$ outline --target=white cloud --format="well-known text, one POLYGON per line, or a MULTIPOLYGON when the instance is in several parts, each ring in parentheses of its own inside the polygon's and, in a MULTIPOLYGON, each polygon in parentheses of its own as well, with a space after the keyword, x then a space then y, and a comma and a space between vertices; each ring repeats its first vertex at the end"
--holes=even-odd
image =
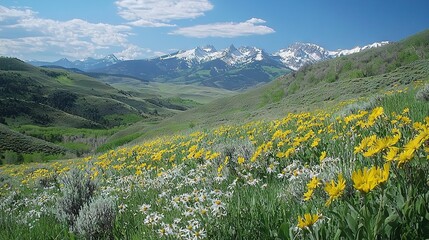
POLYGON ((58 55, 78 59, 97 56, 101 50, 123 48, 128 48, 130 44, 127 39, 132 33, 132 27, 125 25, 114 25, 103 23, 92 23, 79 19, 74 19, 66 21, 58 21, 50 19, 39 18, 35 12, 28 9, 8 8, 0 5, 0 32, 4 32, 0 38, 0 55, 18 56, 29 55, 33 53, 49 53, 52 55, 53 50, 58 55))
POLYGON ((189 37, 203 38, 210 37, 217 37, 230 38, 242 36, 257 35, 263 35, 272 33, 276 32, 273 29, 264 25, 258 25, 267 22, 257 18, 253 18, 243 22, 238 23, 232 22, 227 22, 217 23, 180 28, 169 33, 175 35, 181 35, 189 37))
POLYGON ((173 20, 184 19, 192 19, 204 15, 205 12, 213 9, 213 5, 207 0, 119 0, 115 2, 118 7, 118 14, 123 18, 129 21, 129 24, 136 26, 149 27, 156 27, 175 26, 169 23, 173 20))
POLYGON ((164 52, 154 51, 151 50, 146 48, 141 48, 135 45, 131 44, 129 44, 123 51, 115 53, 114 52, 115 56, 122 60, 127 60, 140 59, 144 57, 147 58, 158 57, 166 54, 164 52))
POLYGON ((0 5, 0 21, 2 21, 9 18, 15 18, 30 17, 34 15, 36 13, 28 9, 24 9, 22 10, 14 8, 7 8, 3 6, 0 5))

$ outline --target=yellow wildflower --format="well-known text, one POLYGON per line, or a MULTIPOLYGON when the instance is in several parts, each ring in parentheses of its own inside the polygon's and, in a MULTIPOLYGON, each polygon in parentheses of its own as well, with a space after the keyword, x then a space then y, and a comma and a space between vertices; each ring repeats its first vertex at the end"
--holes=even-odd
POLYGON ((238 164, 240 164, 240 165, 244 163, 245 161, 244 157, 239 156, 237 159, 238 164))
POLYGON ((307 183, 307 187, 310 189, 315 189, 320 185, 321 185, 320 179, 316 178, 318 177, 314 177, 309 181, 311 182, 307 183))
POLYGON ((317 222, 320 217, 318 214, 313 214, 307 213, 303 215, 305 216, 304 217, 298 216, 298 224, 297 226, 302 229, 308 227, 310 227, 317 222))
POLYGON ((319 160, 322 161, 325 159, 327 154, 326 151, 322 151, 321 156, 320 154, 319 160))
POLYGON ((338 177, 338 183, 335 183, 334 180, 331 180, 331 182, 327 184, 326 183, 325 190, 329 196, 329 198, 326 203, 327 206, 329 206, 332 202, 333 201, 338 198, 343 194, 346 184, 345 180, 342 175, 343 174, 339 174, 338 177))
POLYGON ((313 148, 317 146, 318 146, 321 139, 320 138, 316 138, 316 140, 315 138, 311 145, 312 148, 313 146, 313 148))
POLYGON ((294 152, 295 154, 295 148, 290 148, 284 153, 284 157, 286 158, 290 157, 294 152))
MULTIPOLYGON (((378 184, 387 180, 388 172, 388 164, 387 166, 387 176, 384 176, 384 171, 374 166, 369 169, 366 167, 353 172, 351 177, 354 184, 354 188, 362 192, 367 193, 375 188, 378 184)), ((385 167, 386 169, 386 164, 385 167)))
POLYGON ((396 157, 398 152, 399 152, 399 148, 397 147, 390 147, 388 152, 387 153, 383 158, 387 161, 391 161, 395 160, 396 157))
POLYGON ((410 161, 414 156, 414 154, 415 150, 412 148, 408 149, 406 149, 398 155, 398 165, 401 165, 405 163, 410 161))
POLYGON ((310 200, 313 194, 314 190, 312 189, 307 189, 309 190, 305 193, 304 194, 304 201, 306 201, 310 200))

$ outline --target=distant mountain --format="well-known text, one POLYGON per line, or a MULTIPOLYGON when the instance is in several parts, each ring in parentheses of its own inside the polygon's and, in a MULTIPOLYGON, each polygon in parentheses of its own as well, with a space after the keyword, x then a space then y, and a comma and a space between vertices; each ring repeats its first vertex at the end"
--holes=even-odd
POLYGON ((279 61, 263 50, 255 47, 243 47, 237 48, 233 45, 225 49, 219 51, 210 45, 187 50, 184 50, 152 59, 124 61, 95 71, 102 73, 128 75, 150 81, 179 83, 192 84, 197 84, 205 86, 222 88, 230 90, 236 90, 243 89, 267 82, 286 73, 290 72, 290 69, 285 66, 279 61))
POLYGON ((315 63, 319 61, 335 58, 336 57, 348 55, 366 50, 372 48, 383 46, 390 42, 384 41, 382 42, 378 42, 368 45, 361 47, 356 47, 352 49, 330 51, 323 48, 315 44, 309 43, 295 43, 291 45, 286 49, 282 49, 272 55, 279 58, 282 63, 286 66, 294 70, 297 70, 303 66, 306 65, 315 63))
POLYGON ((103 68, 117 63, 121 61, 114 55, 112 54, 100 59, 88 58, 81 60, 70 61, 66 58, 64 58, 54 62, 31 61, 28 61, 28 63, 34 66, 54 66, 66 68, 73 68, 78 69, 84 71, 91 71, 97 69, 103 68))
POLYGON ((196 65, 216 60, 221 60, 227 65, 231 67, 246 64, 250 64, 259 62, 263 62, 271 64, 277 67, 286 67, 288 66, 283 66, 273 59, 271 55, 267 53, 263 50, 259 48, 253 47, 241 47, 237 49, 234 45, 232 45, 226 49, 219 51, 217 51, 213 46, 209 45, 204 47, 197 47, 193 49, 189 50, 181 51, 171 54, 163 56, 154 60, 168 60, 173 59, 186 61, 188 67, 193 67, 196 65))
POLYGON ((186 50, 182 50, 153 59, 120 61, 113 54, 101 59, 88 58, 84 60, 77 60, 72 62, 64 58, 52 63, 30 61, 29 63, 38 66, 58 66, 71 69, 79 69, 83 71, 107 74, 125 75, 147 81, 164 82, 188 84, 197 84, 205 86, 222 88, 230 90, 238 90, 247 88, 270 81, 293 70, 297 70, 305 65, 312 64, 316 62, 354 53, 387 44, 389 42, 382 42, 346 50, 329 51, 315 44, 307 43, 295 43, 285 49, 280 50, 274 54, 270 54, 259 48, 250 46, 236 48, 233 44, 224 50, 218 50, 213 46, 209 45, 186 50))

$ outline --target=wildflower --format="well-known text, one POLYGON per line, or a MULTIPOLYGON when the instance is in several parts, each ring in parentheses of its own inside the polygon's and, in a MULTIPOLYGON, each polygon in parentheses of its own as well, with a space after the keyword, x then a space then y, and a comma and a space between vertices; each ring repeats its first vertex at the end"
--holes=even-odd
POLYGON ((224 204, 221 200, 217 199, 214 199, 212 202, 212 204, 210 208, 211 208, 213 216, 214 215, 222 215, 223 210, 225 210, 225 208, 224 204))
POLYGON ((312 148, 313 146, 313 148, 318 146, 321 139, 320 138, 316 138, 316 140, 315 138, 311 145, 312 148))
POLYGON ((118 206, 119 212, 120 213, 124 213, 125 212, 127 208, 127 204, 121 204, 118 206))
POLYGON ((237 159, 238 164, 240 164, 240 165, 244 163, 245 161, 244 157, 239 156, 237 159))
POLYGON ((319 160, 322 161, 325 159, 327 154, 326 151, 322 151, 321 156, 320 154, 319 160))
POLYGON ((343 174, 339 174, 338 177, 338 183, 335 183, 333 179, 332 181, 325 186, 325 190, 328 194, 329 195, 329 199, 327 200, 326 205, 329 206, 332 202, 333 201, 341 196, 343 193, 346 185, 345 184, 345 180, 342 175, 343 174))
POLYGON ((193 232, 192 233, 192 239, 202 239, 206 238, 206 233, 205 229, 200 229, 198 230, 197 230, 193 232))
POLYGON ((156 213, 152 213, 147 216, 146 217, 144 220, 144 224, 149 225, 153 225, 151 226, 158 224, 158 222, 164 218, 164 215, 163 214, 159 214, 155 212, 156 213))
POLYGON ((162 228, 160 229, 158 229, 158 233, 160 237, 164 237, 167 236, 172 235, 174 234, 173 229, 170 225, 163 223, 162 224, 162 228))
POLYGON ((398 155, 397 159, 398 161, 398 165, 401 165, 410 161, 414 156, 415 150, 411 148, 410 149, 406 149, 398 155))
POLYGON ((399 148, 397 147, 390 147, 388 152, 387 153, 383 158, 387 161, 392 161, 396 158, 398 151, 399 153, 399 148))
POLYGON ((355 147, 354 153, 357 154, 355 153, 363 152, 364 149, 373 145, 376 140, 376 135, 372 135, 368 137, 363 138, 359 146, 355 147))
POLYGON ((362 192, 367 193, 372 190, 381 183, 387 181, 389 174, 390 165, 389 164, 385 164, 383 169, 374 166, 369 169, 366 166, 362 171, 362 169, 355 171, 352 174, 352 181, 353 179, 355 189, 356 189, 362 192))
POLYGON ((313 177, 307 185, 308 188, 311 189, 315 189, 321 184, 320 179, 316 178, 318 177, 313 177))
POLYGON ((150 210, 151 205, 149 204, 142 204, 144 205, 140 206, 139 211, 145 214, 146 213, 150 210))
POLYGON ((248 185, 253 186, 257 185, 260 181, 259 179, 249 179, 247 182, 248 185))
POLYGON ((275 166, 272 162, 267 168, 267 173, 271 174, 271 173, 275 172, 275 166))
POLYGON ((294 152, 295 154, 295 148, 290 148, 284 153, 284 157, 287 158, 289 158, 294 152))
POLYGON ((370 157, 378 153, 379 151, 379 149, 375 147, 372 147, 370 148, 365 152, 363 154, 364 157, 370 157))
POLYGON ((298 216, 298 224, 297 226, 301 229, 307 228, 312 226, 314 224, 319 220, 320 216, 317 214, 306 213, 305 215, 304 213, 304 217, 298 216))
POLYGON ((310 189, 310 187, 306 193, 304 193, 304 201, 306 201, 310 200, 313 194, 314 190, 315 189, 310 189))

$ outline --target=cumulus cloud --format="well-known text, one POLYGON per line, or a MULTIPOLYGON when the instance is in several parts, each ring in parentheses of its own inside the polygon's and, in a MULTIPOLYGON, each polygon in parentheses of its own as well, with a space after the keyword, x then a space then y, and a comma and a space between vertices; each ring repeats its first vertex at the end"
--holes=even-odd
POLYGON ((275 32, 274 29, 264 25, 259 25, 267 22, 263 20, 257 18, 253 18, 243 22, 238 23, 234 22, 227 22, 217 23, 202 25, 198 25, 189 27, 179 28, 169 33, 175 35, 181 35, 189 37, 203 38, 210 37, 217 37, 230 38, 242 36, 257 35, 263 35, 273 33, 275 32))
POLYGON ((147 48, 142 48, 138 46, 131 44, 130 44, 122 51, 114 53, 116 57, 117 57, 122 60, 127 60, 140 59, 144 57, 147 58, 158 57, 166 54, 167 53, 152 50, 147 48))
POLYGON ((97 55, 97 51, 102 49, 119 48, 125 48, 129 46, 128 38, 132 33, 132 27, 125 25, 114 25, 102 23, 92 23, 79 19, 74 19, 66 21, 58 21, 50 19, 39 18, 35 12, 28 9, 8 8, 0 5, 0 32, 4 32, 0 38, 0 54, 4 55, 21 56, 23 55, 18 53, 31 53, 53 51, 66 57, 79 58, 84 58, 97 55))
POLYGON ((3 21, 9 18, 15 18, 30 17, 34 15, 36 13, 28 9, 24 9, 8 8, 0 5, 0 21, 3 21))
POLYGON ((118 14, 132 25, 134 26, 149 27, 158 27, 175 26, 174 24, 170 24, 171 20, 186 19, 192 19, 204 15, 204 12, 213 9, 213 5, 207 0, 119 0, 115 2, 118 8, 118 14))

